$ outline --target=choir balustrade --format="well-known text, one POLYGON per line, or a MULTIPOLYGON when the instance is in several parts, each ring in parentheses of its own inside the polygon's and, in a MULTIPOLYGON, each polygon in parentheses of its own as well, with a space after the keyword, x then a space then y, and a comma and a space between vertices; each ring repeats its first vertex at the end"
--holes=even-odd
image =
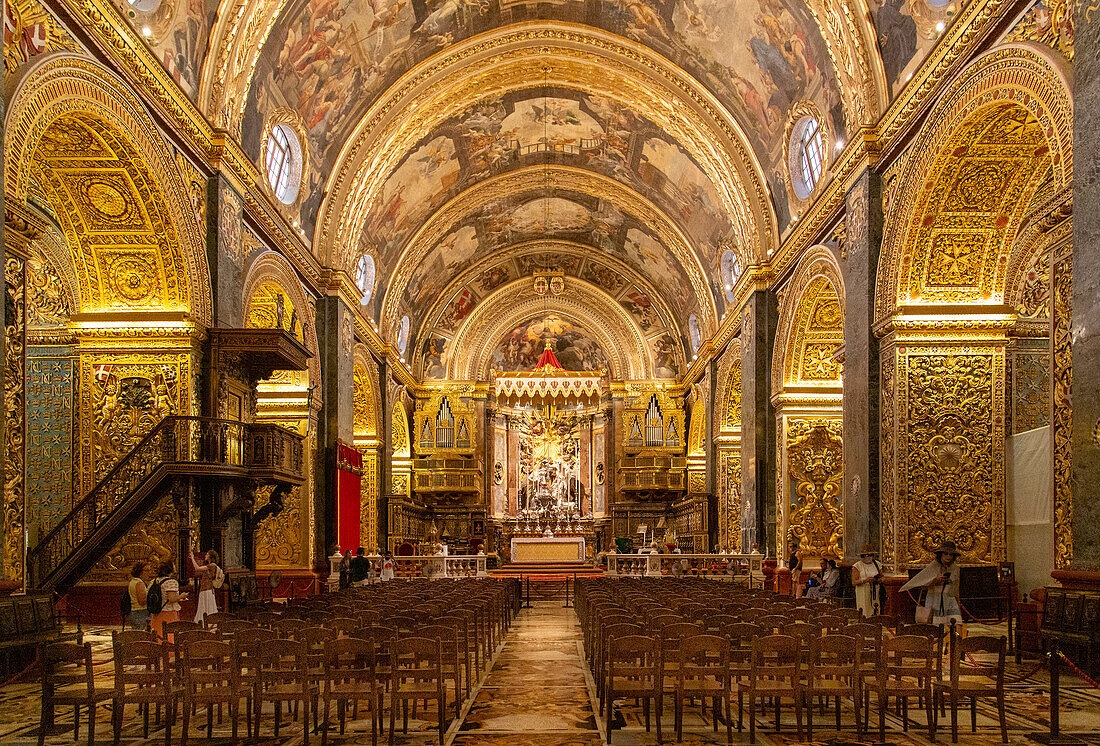
POLYGON ((607 554, 607 576, 612 577, 689 577, 726 578, 762 582, 763 577, 762 566, 764 555, 759 554, 607 554))

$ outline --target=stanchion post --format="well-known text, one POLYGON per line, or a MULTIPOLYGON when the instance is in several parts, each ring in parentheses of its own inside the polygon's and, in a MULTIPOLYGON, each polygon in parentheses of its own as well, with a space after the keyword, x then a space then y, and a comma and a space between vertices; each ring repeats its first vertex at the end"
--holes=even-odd
POLYGON ((1052 741, 1060 736, 1059 708, 1059 670, 1060 664, 1058 643, 1056 638, 1051 638, 1050 643, 1051 648, 1050 657, 1050 734, 1052 741))

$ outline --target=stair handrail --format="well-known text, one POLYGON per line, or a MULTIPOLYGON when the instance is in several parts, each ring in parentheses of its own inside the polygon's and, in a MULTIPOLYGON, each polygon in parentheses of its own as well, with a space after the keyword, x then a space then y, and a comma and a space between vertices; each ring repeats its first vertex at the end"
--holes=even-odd
POLYGON ((103 524, 125 500, 165 463, 205 463, 243 466, 247 464, 245 450, 248 445, 244 423, 232 420, 180 415, 171 415, 164 418, 109 470, 107 474, 27 553, 27 565, 35 584, 39 586, 64 563, 64 559, 92 535, 97 527, 103 524), (192 442, 192 425, 202 425, 198 434, 207 436, 212 431, 238 429, 235 440, 228 437, 215 440, 217 456, 212 457, 211 443, 205 440, 197 444, 192 442), (126 489, 108 490, 109 486, 121 476, 126 479, 126 489), (181 460, 180 442, 187 443, 186 456, 181 460), (176 431, 182 424, 188 427, 183 439, 176 431), (105 491, 111 500, 100 501, 105 491), (165 440, 164 435, 171 431, 172 438, 165 440), (147 454, 149 458, 142 461, 139 456, 147 454), (133 469, 135 463, 139 464, 139 469, 133 469))

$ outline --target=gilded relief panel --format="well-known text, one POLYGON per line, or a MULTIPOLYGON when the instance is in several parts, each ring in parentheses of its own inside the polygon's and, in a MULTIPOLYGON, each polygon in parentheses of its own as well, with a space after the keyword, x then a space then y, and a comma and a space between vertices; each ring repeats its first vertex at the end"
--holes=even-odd
MULTIPOLYGON (((191 409, 191 355, 170 352, 139 354, 119 354, 86 352, 80 355, 80 413, 79 418, 80 446, 79 495, 84 496, 166 416, 177 414, 188 415, 191 409)), ((125 570, 134 559, 165 556, 175 545, 176 518, 168 516, 168 511, 175 511, 170 502, 163 501, 124 537, 100 562, 89 578, 107 579, 125 570)))
POLYGON ((816 419, 787 419, 786 424, 787 503, 784 507, 786 545, 797 543, 804 554, 815 556, 843 557, 844 522, 841 501, 843 470, 842 424, 839 420, 816 419))
POLYGON ((722 549, 735 553, 745 551, 749 548, 743 546, 743 520, 741 490, 741 470, 740 443, 732 447, 720 447, 718 454, 718 490, 719 544, 722 549))
POLYGON ((1055 565, 1060 569, 1069 566, 1073 556, 1073 542, 1072 525, 1073 521, 1072 478, 1072 413, 1070 397, 1072 386, 1071 323, 1072 318, 1073 266, 1072 256, 1066 256, 1054 264, 1052 337, 1053 403, 1051 419, 1054 450, 1054 493, 1055 565))
MULTIPOLYGON (((304 514, 304 508, 302 502, 302 487, 294 487, 284 496, 284 506, 281 512, 264 519, 255 529, 255 553, 257 569, 293 568, 302 566, 305 562, 306 549, 301 530, 304 514)), ((255 508, 257 510, 269 503, 274 485, 264 485, 257 489, 255 508)))
POLYGON ((25 297, 25 261, 17 256, 11 254, 5 258, 5 275, 4 398, 6 417, 4 452, 5 456, 3 503, 3 541, 0 551, 4 579, 22 584, 24 574, 25 483, 26 431, 25 397, 26 393, 25 366, 26 336, 25 297))
POLYGON ((1003 347, 931 347, 899 349, 898 446, 898 516, 905 524, 903 562, 924 563, 942 540, 954 540, 959 547, 964 562, 995 562, 1005 559, 1004 497, 1005 355, 1003 347))
POLYGON ((361 515, 360 542, 370 553, 381 547, 378 530, 378 452, 372 448, 359 448, 360 452, 363 458, 363 469, 360 500, 361 515))

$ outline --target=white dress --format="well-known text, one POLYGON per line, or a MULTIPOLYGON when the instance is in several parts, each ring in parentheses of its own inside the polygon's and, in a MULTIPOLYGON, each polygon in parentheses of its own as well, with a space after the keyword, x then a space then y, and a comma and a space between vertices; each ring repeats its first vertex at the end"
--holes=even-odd
MULTIPOLYGON (((870 617, 878 613, 883 613, 881 609, 876 611, 875 606, 876 600, 875 596, 877 592, 876 584, 868 582, 855 585, 856 604, 864 617, 870 617)), ((866 563, 861 560, 853 564, 853 572, 858 574, 858 579, 863 580, 870 578, 881 572, 881 568, 877 561, 866 563)))
POLYGON ((386 581, 393 580, 394 576, 394 564, 392 559, 383 560, 381 575, 381 580, 386 581))
MULTIPOLYGON (((208 588, 200 591, 197 601, 197 611, 194 621, 197 623, 202 623, 206 615, 217 613, 218 611, 215 595, 212 588, 208 588)), ((200 587, 205 583, 200 580, 200 587)), ((209 580, 212 584, 213 579, 209 580)), ((208 570, 204 572, 212 572, 208 570)))

